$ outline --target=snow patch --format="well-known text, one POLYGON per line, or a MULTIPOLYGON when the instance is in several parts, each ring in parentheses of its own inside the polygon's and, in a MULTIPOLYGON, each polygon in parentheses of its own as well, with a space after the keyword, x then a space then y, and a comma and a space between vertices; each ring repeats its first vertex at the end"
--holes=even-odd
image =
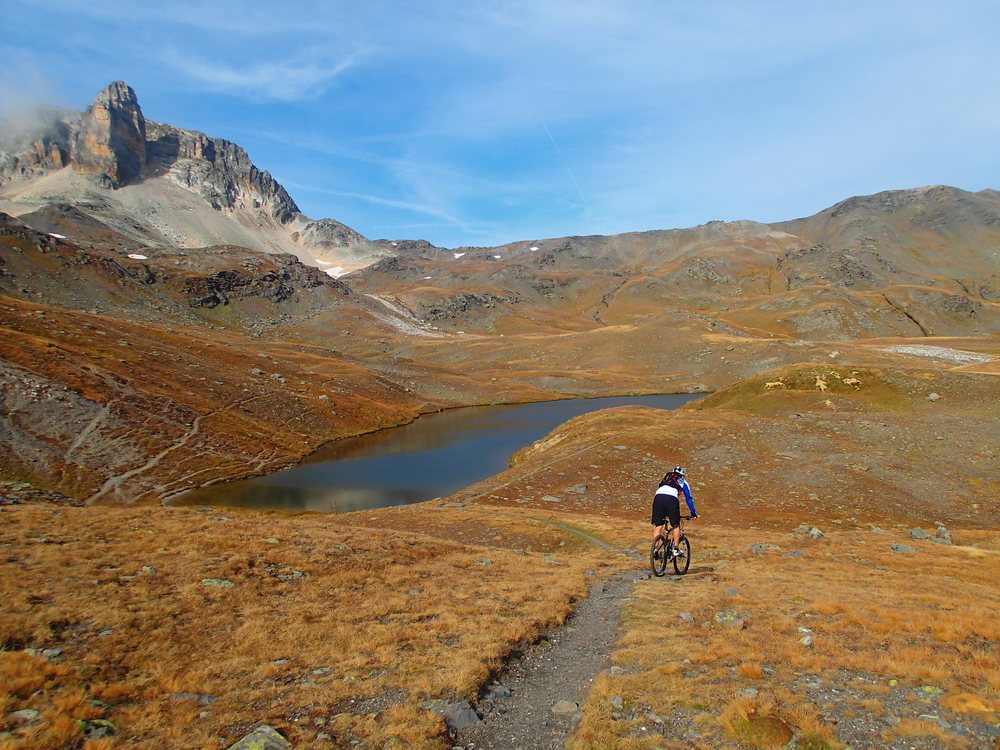
POLYGON ((965 364, 989 362, 996 358, 989 355, 942 347, 923 345, 899 345, 885 348, 882 351, 899 353, 940 359, 957 364, 965 364))
POLYGON ((432 278, 432 276, 427 276, 423 277, 423 280, 431 280, 432 278))
POLYGON ((49 236, 58 239, 66 239, 66 236, 60 234, 54 233, 49 233, 49 236))
POLYGON ((333 265, 333 262, 319 259, 317 259, 317 263, 324 265, 333 265))
POLYGON ((337 266, 328 269, 324 269, 324 272, 330 276, 336 279, 346 274, 346 273, 341 266, 337 266))
POLYGON ((127 257, 137 260, 145 260, 149 258, 146 255, 131 253, 127 257))
POLYGON ((397 247, 398 245, 398 243, 394 241, 390 243, 393 247, 397 247))
POLYGON ((539 249, 539 247, 537 246, 533 246, 529 248, 531 252, 537 252, 539 249))
POLYGON ((462 257, 467 253, 463 252, 456 252, 454 253, 453 254, 455 259, 457 259, 462 257))
POLYGON ((493 258, 497 259, 501 259, 502 256, 500 255, 493 255, 493 258))

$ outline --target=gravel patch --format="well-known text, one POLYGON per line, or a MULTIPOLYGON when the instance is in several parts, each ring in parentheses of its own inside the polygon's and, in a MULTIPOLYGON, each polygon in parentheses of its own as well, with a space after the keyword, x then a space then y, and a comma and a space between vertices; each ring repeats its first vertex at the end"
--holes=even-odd
POLYGON ((587 599, 582 601, 563 627, 551 631, 527 651, 512 657, 503 671, 485 691, 477 706, 483 723, 469 727, 458 734, 456 746, 499 749, 546 750, 563 747, 580 716, 579 706, 583 704, 595 677, 608 666, 618 635, 618 623, 623 600, 631 590, 637 576, 634 570, 594 584, 587 599))

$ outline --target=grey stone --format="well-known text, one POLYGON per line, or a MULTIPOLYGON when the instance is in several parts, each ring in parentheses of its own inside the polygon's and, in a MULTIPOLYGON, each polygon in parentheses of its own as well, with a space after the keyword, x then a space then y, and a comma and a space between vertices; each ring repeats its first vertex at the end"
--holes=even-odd
POLYGON ((480 718, 467 701, 460 701, 449 704, 445 709, 443 713, 443 717, 448 727, 453 731, 457 733, 470 726, 479 726, 482 722, 480 718))
POLYGON ((894 543, 890 545, 891 551, 899 553, 915 553, 917 550, 913 547, 908 545, 902 544, 894 543))
POLYGON ((217 699, 211 695, 186 692, 182 692, 180 693, 176 693, 171 696, 171 700, 176 701, 190 700, 195 701, 200 705, 207 706, 214 702, 217 699))
POLYGON ((588 489, 588 485, 584 484, 578 484, 571 487, 566 488, 562 491, 565 493, 574 494, 585 494, 588 489))
POLYGON ((820 539, 824 538, 824 534, 816 527, 812 527, 808 532, 808 536, 814 539, 820 539))
POLYGON ((201 580, 201 585, 208 587, 231 588, 236 585, 229 579, 205 578, 201 580))
POLYGON ((63 651, 61 648, 48 648, 41 651, 42 656, 48 659, 53 659, 57 658, 62 655, 63 651))
POLYGON ((738 589, 730 587, 730 588, 725 589, 725 595, 727 596, 734 597, 739 595, 738 589))
POLYGON ((578 705, 576 703, 566 700, 560 700, 552 706, 551 711, 554 714, 558 716, 571 716, 575 714, 578 709, 578 705))
POLYGON ((917 540, 926 540, 930 538, 930 535, 924 530, 920 528, 913 528, 910 532, 910 538, 917 540))
POLYGON ((33 722, 39 719, 40 715, 39 711, 32 709, 23 709, 8 713, 7 716, 12 719, 19 722, 33 722))
POLYGON ((797 549, 796 550, 792 550, 783 554, 782 557, 787 558, 795 558, 802 557, 804 554, 803 550, 797 549))
POLYGON ((612 695, 608 697, 608 699, 610 704, 613 709, 618 711, 622 710, 624 703, 622 696, 618 695, 612 695))
POLYGON ((477 560, 477 564, 489 566, 493 564, 492 560, 488 557, 482 557, 477 560))
POLYGON ((494 701, 499 700, 507 700, 511 698, 511 691, 507 686, 493 681, 487 688, 484 696, 486 700, 494 701))
POLYGON ((274 727, 264 724, 229 747, 228 750, 291 750, 291 745, 274 727))
POLYGON ((145 566, 140 570, 144 574, 151 575, 157 573, 158 569, 152 566, 145 566))
POLYGON ((739 697, 746 698, 757 698, 759 691, 755 688, 749 687, 741 689, 737 693, 739 697))
POLYGON ((757 555, 766 553, 775 550, 780 550, 779 545, 768 543, 754 543, 749 546, 751 552, 757 555))
POLYGON ((543 495, 541 499, 543 502, 556 503, 562 502, 562 499, 558 497, 550 495, 543 495))
POLYGON ((692 612, 683 612, 678 614, 679 619, 684 622, 690 623, 694 623, 694 618, 692 612))
POLYGON ((720 625, 736 629, 742 629, 746 628, 749 622, 749 615, 732 610, 725 610, 714 614, 714 621, 720 625))
POLYGON ((940 395, 935 392, 933 392, 928 395, 927 399, 933 402, 934 402, 938 401, 941 397, 940 395))
POLYGON ((805 635, 798 641, 805 647, 811 647, 813 644, 813 639, 811 635, 805 635))
POLYGON ((937 527, 935 537, 935 541, 940 543, 949 545, 953 543, 950 533, 946 527, 942 526, 937 527))
POLYGON ((797 533, 808 534, 811 528, 810 524, 800 524, 794 531, 797 533))

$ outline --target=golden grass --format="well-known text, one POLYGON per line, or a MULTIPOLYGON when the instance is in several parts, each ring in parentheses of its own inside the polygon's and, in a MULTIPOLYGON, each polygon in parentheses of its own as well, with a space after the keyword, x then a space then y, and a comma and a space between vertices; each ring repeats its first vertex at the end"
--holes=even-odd
POLYGON ((697 537, 696 555, 687 576, 679 581, 652 579, 636 585, 636 599, 625 611, 625 629, 613 658, 628 674, 601 676, 594 695, 621 695, 637 719, 610 721, 600 697, 589 700, 577 736, 581 748, 596 737, 609 746, 657 748, 656 741, 637 742, 634 727, 647 710, 662 716, 686 717, 682 726, 698 727, 699 739, 714 748, 771 746, 768 733, 782 723, 791 729, 801 747, 839 748, 843 740, 825 715, 879 717, 909 705, 913 721, 895 727, 899 734, 919 731, 957 749, 964 746, 957 736, 916 717, 941 709, 997 719, 995 710, 1000 693, 1000 624, 996 617, 1000 601, 994 582, 1000 573, 1000 560, 973 556, 960 548, 924 543, 917 554, 893 554, 888 544, 905 539, 861 530, 829 533, 826 542, 774 534, 764 540, 805 551, 802 557, 786 558, 777 553, 751 557, 743 553, 749 540, 762 541, 756 532, 703 525, 697 537), (732 609, 749 616, 745 629, 716 624, 714 613, 732 609), (807 681, 839 691, 810 694, 807 681), (677 617, 682 611, 693 614, 692 624, 677 617), (811 646, 799 641, 808 634, 811 646))
POLYGON ((440 747, 444 726, 437 714, 418 706, 423 699, 471 697, 513 648, 536 637, 544 627, 560 623, 586 589, 584 570, 606 567, 597 553, 552 529, 503 512, 479 513, 443 508, 434 514, 453 536, 460 527, 487 537, 533 542, 537 555, 508 546, 466 544, 408 531, 393 513, 384 514, 382 528, 354 527, 338 518, 188 509, 125 509, 18 506, 3 509, 0 542, 9 551, 0 578, 0 594, 7 605, 0 615, 0 700, 3 716, 24 708, 41 712, 38 722, 0 727, 14 733, 0 748, 61 748, 82 742, 83 719, 112 721, 117 732, 110 740, 88 740, 87 747, 213 747, 230 743, 260 723, 271 723, 295 743, 308 746, 323 731, 345 744, 356 738, 367 746, 440 747), (40 649, 59 648, 61 653, 46 659, 40 649), (232 582, 232 587, 212 587, 210 579, 232 582))

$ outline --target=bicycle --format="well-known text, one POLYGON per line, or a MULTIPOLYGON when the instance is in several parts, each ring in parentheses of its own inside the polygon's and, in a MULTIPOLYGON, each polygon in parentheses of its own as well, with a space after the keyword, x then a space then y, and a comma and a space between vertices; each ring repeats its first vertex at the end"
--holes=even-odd
MULTIPOLYGON (((663 531, 652 542, 650 553, 650 567, 654 576, 661 577, 665 574, 668 560, 672 562, 676 574, 681 575, 687 573, 690 563, 690 543, 681 527, 681 537, 678 547, 681 555, 674 555, 674 546, 671 537, 672 528, 667 520, 663 531)), ((681 519, 690 519, 691 515, 682 515, 681 519)))

